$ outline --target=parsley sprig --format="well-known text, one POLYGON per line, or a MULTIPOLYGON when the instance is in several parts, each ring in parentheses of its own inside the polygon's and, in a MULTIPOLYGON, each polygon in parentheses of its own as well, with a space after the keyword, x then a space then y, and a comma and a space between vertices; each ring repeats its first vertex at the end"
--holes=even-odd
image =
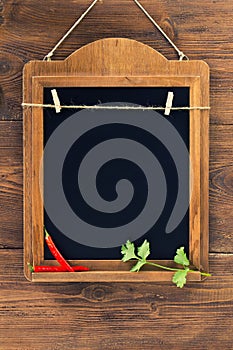
POLYGON ((141 246, 137 248, 137 253, 135 253, 135 247, 134 243, 133 243, 128 240, 125 245, 122 245, 121 250, 122 256, 122 261, 125 262, 132 260, 137 260, 135 265, 131 268, 130 272, 139 272, 142 267, 147 264, 158 268, 175 272, 171 281, 176 284, 177 287, 182 288, 186 283, 186 277, 189 272, 198 272, 204 276, 212 276, 208 273, 203 272, 196 270, 190 269, 190 262, 188 259, 183 247, 177 249, 176 254, 174 258, 175 263, 183 266, 180 268, 175 268, 169 267, 148 261, 147 259, 150 253, 150 244, 146 239, 141 246))

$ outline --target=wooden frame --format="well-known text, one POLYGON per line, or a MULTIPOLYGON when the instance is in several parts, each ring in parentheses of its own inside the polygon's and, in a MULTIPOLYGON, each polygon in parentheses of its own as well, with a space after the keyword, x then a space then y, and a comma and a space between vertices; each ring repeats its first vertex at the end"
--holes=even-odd
MULTIPOLYGON (((149 47, 133 40, 125 39, 105 39, 90 44, 78 50, 63 61, 46 62, 36 61, 29 62, 24 69, 24 102, 43 104, 43 87, 82 87, 86 86, 97 87, 173 87, 190 87, 190 107, 209 105, 209 69, 206 63, 202 61, 169 61, 156 51, 149 47)), ((120 261, 92 260, 83 262, 91 267, 91 271, 80 273, 31 273, 27 265, 28 262, 38 265, 42 265, 47 263, 43 256, 43 244, 44 240, 43 223, 43 202, 40 195, 39 180, 40 163, 43 152, 43 107, 36 108, 25 108, 24 113, 24 256, 25 276, 29 281, 46 282, 72 282, 76 281, 95 282, 120 281, 125 282, 166 281, 171 280, 172 272, 152 270, 149 266, 145 271, 135 274, 129 272, 130 264, 124 264, 120 261)), ((193 173, 193 193, 190 204, 189 212, 190 234, 190 259, 195 267, 202 270, 208 271, 208 176, 209 142, 208 136, 209 110, 192 109, 190 113, 190 155, 193 173)), ((202 279, 200 273, 189 273, 188 280, 198 281, 202 279)), ((159 263, 165 263, 169 266, 173 266, 173 261, 159 261, 159 263)), ((75 260, 70 263, 75 264, 75 260)), ((56 264, 53 260, 52 264, 56 264)))

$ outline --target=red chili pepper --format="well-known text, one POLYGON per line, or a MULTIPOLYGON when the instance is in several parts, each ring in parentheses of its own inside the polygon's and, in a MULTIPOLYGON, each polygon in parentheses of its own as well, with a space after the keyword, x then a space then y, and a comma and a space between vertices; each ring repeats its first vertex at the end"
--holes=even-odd
MULTIPOLYGON (((42 266, 44 265, 39 266, 35 266, 33 267, 32 265, 28 264, 29 268, 30 268, 31 272, 66 272, 67 270, 62 266, 42 266)), ((91 270, 87 267, 83 266, 73 266, 73 271, 79 271, 79 272, 83 271, 87 271, 91 270)))
POLYGON ((45 240, 50 251, 54 257, 61 265, 65 270, 63 271, 68 271, 73 272, 74 270, 61 254, 57 248, 56 248, 55 244, 46 229, 45 230, 45 240))

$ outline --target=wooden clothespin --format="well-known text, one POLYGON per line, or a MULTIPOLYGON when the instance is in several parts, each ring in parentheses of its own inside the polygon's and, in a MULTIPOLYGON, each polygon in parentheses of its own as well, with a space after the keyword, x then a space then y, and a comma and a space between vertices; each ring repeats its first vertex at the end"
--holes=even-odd
POLYGON ((60 113, 61 109, 60 101, 58 96, 57 91, 56 89, 52 89, 51 91, 55 107, 56 113, 60 113))
POLYGON ((174 95, 174 93, 172 92, 168 92, 168 94, 166 104, 164 115, 169 116, 170 114, 170 113, 172 106, 174 95))

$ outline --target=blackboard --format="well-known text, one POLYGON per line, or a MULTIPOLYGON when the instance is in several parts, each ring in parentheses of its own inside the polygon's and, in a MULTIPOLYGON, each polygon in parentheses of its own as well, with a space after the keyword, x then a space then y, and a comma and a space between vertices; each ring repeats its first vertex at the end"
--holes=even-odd
MULTIPOLYGON (((33 282, 54 281, 73 282, 84 281, 166 281, 171 279, 170 271, 158 271, 146 266, 142 273, 136 274, 129 273, 130 265, 121 263, 120 246, 128 239, 139 245, 146 239, 151 243, 151 261, 160 261, 174 267, 173 257, 177 248, 184 246, 192 265, 198 269, 208 271, 208 176, 209 138, 208 134, 209 116, 209 68, 204 61, 168 61, 158 52, 143 44, 132 40, 115 38, 97 41, 79 49, 64 61, 31 61, 24 67, 24 269, 26 278, 33 282), (44 226, 50 234, 59 250, 71 264, 85 263, 91 270, 78 275, 66 272, 56 272, 32 273, 28 267, 28 261, 33 265, 56 264, 46 247, 44 233, 44 226), (175 94, 168 116, 164 113, 169 93, 175 94), (51 93, 55 88, 59 101, 55 101, 51 93)), ((190 273, 189 279, 197 281, 202 279, 199 273, 190 273)))
MULTIPOLYGON (((80 164, 87 153, 101 142, 112 139, 118 139, 120 145, 122 139, 130 139, 142 144, 149 149, 161 164, 166 178, 167 192, 166 202, 161 215, 151 228, 134 241, 140 245, 145 238, 151 243, 151 259, 172 259, 178 247, 184 246, 187 253, 189 252, 189 210, 183 213, 183 218, 179 225, 169 235, 164 231, 176 201, 178 186, 177 168, 172 157, 164 144, 157 138, 144 129, 135 126, 116 123, 111 123, 91 129, 83 135, 71 146, 64 163, 62 180, 66 199, 74 212, 85 222, 97 227, 109 228, 109 236, 113 227, 120 227, 135 219, 141 212, 146 203, 148 187, 145 173, 134 162, 124 159, 113 159, 109 167, 102 167, 102 179, 100 168, 97 180, 99 193, 102 193, 105 199, 111 201, 116 195, 115 187, 118 180, 125 178, 132 182, 134 189, 134 196, 127 207, 116 213, 106 213, 93 209, 90 202, 89 206, 83 198, 78 185, 78 173, 80 164)), ((137 104, 143 106, 165 106, 169 90, 174 93, 174 101, 173 106, 189 106, 189 88, 183 87, 163 88, 165 87, 119 88, 62 88, 52 87, 57 89, 58 96, 65 105, 93 105, 111 103, 137 104)), ((74 240, 70 239, 58 229, 45 211, 44 223, 60 250, 67 259, 121 259, 120 246, 107 248, 95 247, 81 244, 74 240)), ((75 114, 78 120, 78 111, 64 109, 58 114, 51 108, 44 108, 44 146, 55 130, 66 120, 75 114)), ((189 146, 189 110, 172 111, 169 117, 165 116, 160 112, 161 118, 166 119, 177 131, 188 150, 189 146)), ((44 88, 44 104, 53 104, 51 88, 44 88)), ((184 160, 183 168, 188 176, 189 167, 188 160, 184 160)), ((45 259, 53 258, 45 244, 45 259)), ((182 188, 183 196, 189 196, 188 182, 186 188, 182 188)), ((145 126, 147 122, 147 112, 140 111, 140 115, 145 118, 145 126)), ((93 117, 97 113, 93 110, 89 115, 93 117)), ((156 118, 158 112, 150 112, 156 118)), ((127 239, 131 239, 132 235, 129 231, 127 239)), ((61 206, 60 202, 55 202, 56 206, 61 206)), ((48 187, 49 196, 53 195, 48 187)), ((51 164, 51 159, 47 159, 47 163, 51 164)), ((106 112, 110 115, 114 113, 111 111, 106 112)), ((154 198, 154 206, 156 206, 156 198, 154 198)), ((137 120, 137 110, 134 116, 137 120)), ((47 188, 45 175, 45 188, 47 188)), ((46 163, 44 169, 46 174, 46 163)), ((126 239, 120 243, 125 243, 126 239)))

